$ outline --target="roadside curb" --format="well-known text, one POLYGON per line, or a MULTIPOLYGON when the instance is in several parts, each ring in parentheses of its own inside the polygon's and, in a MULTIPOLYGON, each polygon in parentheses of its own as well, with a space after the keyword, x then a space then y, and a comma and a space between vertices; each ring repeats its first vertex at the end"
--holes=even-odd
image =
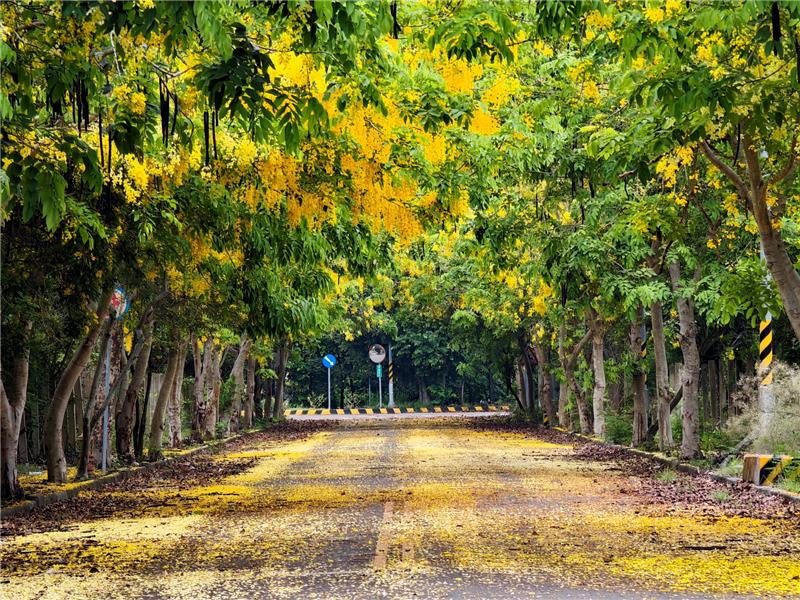
POLYGON ((743 483, 748 485, 758 492, 767 495, 783 497, 795 503, 800 503, 800 495, 788 491, 760 485, 751 484, 739 478, 722 475, 693 465, 681 462, 677 459, 672 459, 641 450, 617 444, 611 444, 595 438, 581 434, 568 431, 558 428, 561 431, 581 440, 598 444, 623 451, 628 454, 652 460, 679 472, 695 476, 706 475, 714 480, 725 483, 738 485, 743 483))
POLYGON ((260 429, 251 429, 223 439, 213 440, 189 450, 183 453, 154 462, 146 462, 138 466, 123 468, 103 476, 85 481, 73 488, 36 496, 32 499, 17 503, 7 508, 5 507, 0 508, 0 519, 28 513, 34 509, 78 496, 81 492, 99 489, 109 484, 124 480, 133 475, 156 467, 165 465, 183 458, 208 450, 214 449, 249 434, 261 431, 260 429))

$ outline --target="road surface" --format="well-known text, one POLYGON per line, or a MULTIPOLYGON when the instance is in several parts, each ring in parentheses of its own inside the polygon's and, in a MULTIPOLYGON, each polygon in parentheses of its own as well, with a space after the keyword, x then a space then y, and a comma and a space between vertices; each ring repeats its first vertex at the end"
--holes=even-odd
MULTIPOLYGON (((310 435, 276 442, 267 435, 254 436, 212 457, 196 479, 154 480, 126 487, 88 493, 51 513, 61 521, 3 539, 1 596, 8 598, 388 598, 671 598, 800 597, 800 523, 786 519, 761 519, 734 515, 729 508, 683 505, 680 498, 664 502, 652 493, 654 482, 632 474, 623 463, 577 455, 577 450, 555 437, 486 430, 486 421, 453 419, 373 419, 346 421, 310 435)), ((673 493, 677 483, 663 483, 673 493)))

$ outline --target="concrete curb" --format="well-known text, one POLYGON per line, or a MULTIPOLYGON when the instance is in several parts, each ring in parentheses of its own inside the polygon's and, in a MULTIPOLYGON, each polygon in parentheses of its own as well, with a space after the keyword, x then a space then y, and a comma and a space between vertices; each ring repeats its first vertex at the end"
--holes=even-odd
POLYGON ((188 456, 219 447, 244 436, 262 430, 248 430, 223 439, 215 440, 191 449, 181 454, 158 461, 144 463, 139 466, 124 468, 100 477, 86 481, 70 489, 37 496, 32 499, 17 503, 11 506, 0 508, 0 519, 27 513, 38 507, 44 506, 78 496, 83 491, 99 489, 114 482, 121 481, 137 473, 170 463, 188 456))
MULTIPOLYGON (((719 482, 738 485, 744 483, 741 478, 726 476, 686 463, 682 463, 678 460, 664 457, 645 451, 616 444, 610 444, 586 435, 561 430, 579 439, 590 442, 621 450, 631 455, 649 459, 680 472, 694 476, 706 475, 719 482)), ((788 491, 760 485, 748 484, 758 492, 763 494, 782 497, 796 503, 800 503, 800 495, 788 491)))

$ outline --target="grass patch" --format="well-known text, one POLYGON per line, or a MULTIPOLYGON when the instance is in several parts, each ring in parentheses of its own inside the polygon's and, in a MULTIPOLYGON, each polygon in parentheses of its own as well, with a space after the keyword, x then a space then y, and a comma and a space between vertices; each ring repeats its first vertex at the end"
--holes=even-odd
POLYGON ((670 469, 664 469, 657 474, 656 477, 657 480, 666 483, 672 483, 678 478, 678 474, 674 470, 670 469))
POLYGON ((731 477, 741 477, 743 465, 741 459, 734 459, 726 465, 719 468, 715 471, 720 474, 731 477))
POLYGON ((710 495, 716 501, 720 503, 727 502, 731 497, 727 491, 723 490, 717 490, 710 495))
POLYGON ((791 492, 800 494, 800 481, 795 479, 783 479, 776 483, 775 487, 791 492))

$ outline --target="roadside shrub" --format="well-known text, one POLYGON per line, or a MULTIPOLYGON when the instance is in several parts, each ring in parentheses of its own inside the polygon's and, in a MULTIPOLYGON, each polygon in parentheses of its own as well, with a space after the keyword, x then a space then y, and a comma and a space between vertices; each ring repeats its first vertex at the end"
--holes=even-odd
POLYGON ((630 445, 632 438, 632 416, 627 414, 617 414, 610 412, 605 415, 605 440, 622 445, 630 445))
POLYGON ((736 442, 732 440, 726 431, 718 429, 712 429, 712 430, 701 433, 700 446, 701 450, 705 454, 713 453, 725 450, 735 445, 736 442))
POLYGON ((673 442, 676 448, 679 447, 682 441, 682 419, 679 411, 675 411, 677 412, 671 416, 671 426, 672 432, 673 442))
MULTIPOLYGON (((800 367, 775 362, 773 390, 775 397, 775 411, 766 430, 760 433, 751 446, 752 451, 768 453, 781 453, 800 455, 800 367)), ((725 432, 734 440, 741 440, 749 434, 759 430, 758 379, 754 377, 747 377, 740 380, 736 391, 731 398, 739 413, 726 423, 725 432)))

